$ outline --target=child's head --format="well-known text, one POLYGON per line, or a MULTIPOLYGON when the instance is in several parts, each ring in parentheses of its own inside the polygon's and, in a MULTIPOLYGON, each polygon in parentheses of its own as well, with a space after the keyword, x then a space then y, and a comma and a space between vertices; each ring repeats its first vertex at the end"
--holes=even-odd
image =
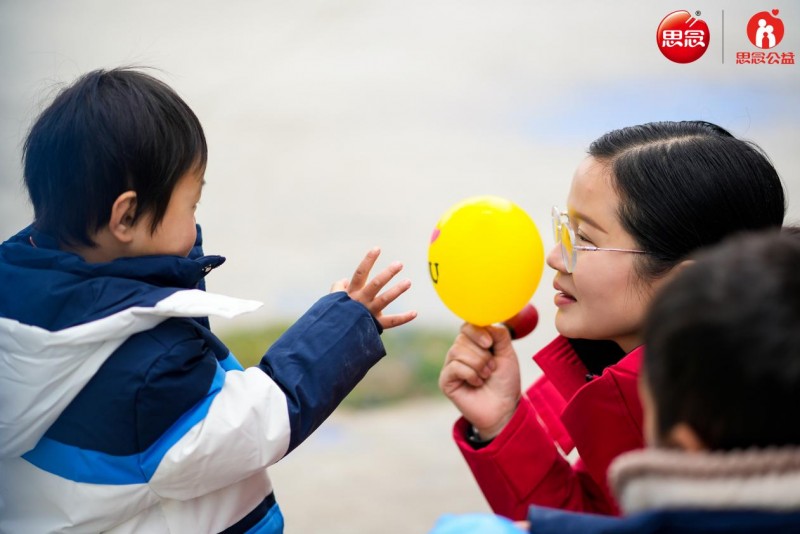
POLYGON ((189 224, 185 211, 194 207, 172 206, 172 200, 183 194, 182 203, 190 202, 190 196, 200 196, 193 183, 201 184, 207 159, 207 144, 199 120, 182 99, 164 83, 144 73, 128 69, 91 71, 62 91, 36 120, 25 142, 23 153, 25 182, 33 205, 36 229, 55 237, 65 248, 91 249, 105 244, 101 234, 109 231, 137 229, 141 239, 122 255, 157 253, 188 254, 194 239, 194 223, 189 224), (148 236, 157 239, 155 243, 141 243, 148 236), (184 243, 191 239, 187 250, 184 243))
POLYGON ((614 340, 626 351, 640 344, 643 318, 654 292, 667 280, 672 269, 694 251, 739 231, 781 226, 784 217, 785 203, 783 187, 776 170, 756 145, 738 139, 715 125, 698 121, 653 123, 629 127, 607 133, 591 144, 588 155, 575 172, 561 225, 571 227, 577 248, 622 249, 626 251, 578 250, 565 262, 560 247, 555 247, 548 257, 548 264, 558 271, 556 278, 558 313, 555 321, 559 332, 568 337, 614 340))
POLYGON ((775 231, 736 238, 697 256, 697 261, 686 266, 655 298, 645 325, 645 354, 642 384, 648 440, 652 444, 671 444, 691 448, 726 450, 756 446, 800 445, 800 429, 794 411, 800 404, 800 236, 775 231))

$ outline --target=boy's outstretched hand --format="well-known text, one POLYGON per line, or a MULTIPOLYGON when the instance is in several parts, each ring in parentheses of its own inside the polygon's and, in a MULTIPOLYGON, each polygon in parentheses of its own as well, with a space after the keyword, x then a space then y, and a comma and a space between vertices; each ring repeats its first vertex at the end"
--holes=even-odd
POLYGON ((331 288, 331 292, 346 291, 350 297, 364 305, 381 325, 385 329, 402 325, 411 321, 417 316, 417 311, 410 311, 398 314, 384 315, 383 310, 403 293, 410 288, 411 284, 410 280, 403 280, 381 294, 377 295, 402 269, 402 264, 398 262, 393 262, 367 283, 368 276, 380 253, 380 249, 376 247, 369 251, 361 262, 350 280, 345 279, 335 282, 331 288))

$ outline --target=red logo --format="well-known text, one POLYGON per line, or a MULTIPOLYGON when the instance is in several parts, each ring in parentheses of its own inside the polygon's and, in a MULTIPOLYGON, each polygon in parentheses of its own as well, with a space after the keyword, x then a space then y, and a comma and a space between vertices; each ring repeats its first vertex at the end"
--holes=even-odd
POLYGON ((670 13, 659 24, 656 37, 658 46, 662 54, 668 59, 677 63, 689 63, 697 60, 705 53, 708 48, 710 36, 708 26, 705 21, 698 19, 687 11, 683 10, 670 13))
POLYGON ((747 27, 747 34, 749 39, 754 46, 763 49, 771 49, 778 45, 781 41, 784 35, 784 23, 777 17, 779 10, 774 8, 771 14, 766 11, 760 12, 754 15, 749 21, 747 27))

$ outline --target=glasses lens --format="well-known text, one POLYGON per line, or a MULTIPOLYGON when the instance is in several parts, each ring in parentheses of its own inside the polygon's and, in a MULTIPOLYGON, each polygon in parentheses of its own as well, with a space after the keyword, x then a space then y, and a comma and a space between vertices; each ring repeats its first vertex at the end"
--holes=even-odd
POLYGON ((573 246, 574 240, 567 216, 562 213, 557 207, 553 207, 552 212, 552 225, 555 243, 560 245, 563 262, 568 273, 572 273, 577 259, 575 250, 573 246))
POLYGON ((562 224, 560 235, 561 239, 560 240, 562 256, 567 272, 572 274, 575 264, 575 252, 569 226, 566 224, 562 224))
POLYGON ((557 207, 553 207, 551 211, 551 224, 553 233, 554 241, 557 245, 560 241, 560 229, 561 225, 560 220, 560 212, 557 207))

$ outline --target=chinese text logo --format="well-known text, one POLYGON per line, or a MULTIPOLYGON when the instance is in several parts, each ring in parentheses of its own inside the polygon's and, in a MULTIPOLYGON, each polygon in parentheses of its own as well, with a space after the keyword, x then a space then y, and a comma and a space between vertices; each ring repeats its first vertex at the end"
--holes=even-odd
POLYGON ((779 10, 774 8, 771 12, 763 11, 752 16, 747 24, 746 31, 748 38, 758 51, 737 51, 736 56, 736 64, 763 65, 795 65, 795 51, 769 51, 780 44, 784 36, 784 22, 778 18, 779 10))
MULTIPOLYGON (((677 63, 689 63, 697 60, 705 53, 708 48, 710 36, 708 26, 705 21, 699 19, 687 11, 683 10, 670 13, 660 23, 657 30, 657 44, 662 54, 668 59, 677 63)), ((699 16, 700 12, 695 13, 699 16)))

